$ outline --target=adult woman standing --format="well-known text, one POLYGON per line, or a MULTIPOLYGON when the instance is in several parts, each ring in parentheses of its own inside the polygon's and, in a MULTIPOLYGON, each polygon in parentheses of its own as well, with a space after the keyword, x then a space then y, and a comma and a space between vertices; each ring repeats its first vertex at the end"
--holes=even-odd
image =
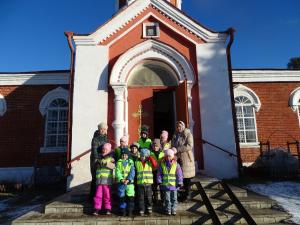
POLYGON ((189 129, 185 128, 185 123, 179 120, 176 124, 176 130, 173 136, 171 143, 173 148, 174 146, 177 150, 177 153, 178 161, 180 164, 183 172, 183 176, 184 180, 183 179, 185 193, 185 197, 186 201, 191 199, 191 180, 195 175, 195 164, 193 150, 193 136, 189 129))

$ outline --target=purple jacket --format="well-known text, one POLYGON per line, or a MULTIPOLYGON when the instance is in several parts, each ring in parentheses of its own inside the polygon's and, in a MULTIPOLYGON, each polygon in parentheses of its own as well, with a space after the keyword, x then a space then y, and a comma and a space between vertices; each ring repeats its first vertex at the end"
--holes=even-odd
MULTIPOLYGON (((177 163, 176 172, 176 187, 169 185, 161 185, 162 189, 168 191, 170 191, 177 190, 178 186, 183 184, 183 175, 182 170, 179 164, 180 163, 177 163)), ((162 183, 164 174, 163 173, 162 167, 160 166, 157 172, 157 183, 160 184, 162 183)), ((176 159, 173 159, 171 162, 167 160, 163 159, 161 163, 166 162, 167 169, 170 170, 171 167, 173 163, 176 163, 176 159)))

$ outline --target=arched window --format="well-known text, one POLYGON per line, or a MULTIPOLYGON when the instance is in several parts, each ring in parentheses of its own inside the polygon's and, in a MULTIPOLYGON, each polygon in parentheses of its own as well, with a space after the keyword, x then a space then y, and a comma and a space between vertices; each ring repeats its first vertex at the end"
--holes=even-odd
POLYGON ((58 98, 58 99, 53 100, 50 104, 48 108, 46 116, 45 137, 45 147, 48 148, 58 148, 55 150, 65 150, 67 145, 67 135, 68 113, 68 103, 63 99, 58 98))
POLYGON ((3 116, 5 113, 7 109, 6 104, 6 102, 4 96, 3 97, 0 93, 0 116, 3 116))
POLYGON ((165 63, 159 61, 151 60, 145 60, 145 61, 141 63, 134 67, 129 76, 128 86, 178 86, 178 82, 176 78, 177 76, 175 72, 170 66, 165 63))
POLYGON ((68 91, 64 89, 59 87, 49 92, 45 95, 41 101, 40 106, 40 113, 44 116, 45 120, 44 145, 41 149, 41 152, 45 153, 50 152, 62 152, 66 151, 67 144, 67 140, 68 132, 67 134, 68 120, 68 91))
POLYGON ((289 105, 292 109, 293 111, 297 112, 299 124, 300 127, 300 87, 298 88, 296 88, 291 94, 289 100, 289 105))
POLYGON ((259 111, 261 104, 257 95, 250 89, 242 85, 239 85, 234 88, 235 103, 237 122, 239 136, 240 144, 257 144, 258 140, 257 133, 256 118, 255 111, 259 111))

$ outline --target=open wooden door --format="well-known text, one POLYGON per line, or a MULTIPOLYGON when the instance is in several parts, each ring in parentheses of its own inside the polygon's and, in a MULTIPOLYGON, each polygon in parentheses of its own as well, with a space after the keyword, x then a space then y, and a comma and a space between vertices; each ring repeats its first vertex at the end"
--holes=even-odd
POLYGON ((176 89, 176 105, 177 121, 183 121, 186 125, 186 127, 189 127, 189 119, 188 104, 187 85, 187 81, 186 79, 183 83, 179 84, 179 85, 176 89))
POLYGON ((143 88, 137 87, 139 88, 128 88, 128 122, 129 142, 131 143, 138 140, 140 132, 141 125, 146 125, 149 129, 149 137, 153 137, 153 91, 152 87, 141 87, 143 88))

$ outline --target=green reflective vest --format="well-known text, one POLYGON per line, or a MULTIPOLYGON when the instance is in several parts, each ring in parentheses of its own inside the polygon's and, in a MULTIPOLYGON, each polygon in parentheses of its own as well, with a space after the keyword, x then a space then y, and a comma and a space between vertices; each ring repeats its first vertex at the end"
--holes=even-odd
POLYGON ((124 161, 121 158, 119 161, 118 159, 117 166, 117 174, 116 172, 118 183, 121 180, 126 179, 128 176, 130 172, 132 166, 134 166, 134 164, 132 160, 131 159, 127 160, 129 161, 127 165, 125 166, 127 167, 124 167, 122 162, 124 161))
POLYGON ((176 186, 176 173, 177 163, 173 163, 171 166, 171 167, 169 172, 165 162, 162 162, 161 167, 162 167, 163 179, 162 184, 168 186, 176 186))
POLYGON ((153 176, 151 164, 149 161, 145 163, 145 167, 143 167, 143 165, 141 161, 139 160, 137 161, 136 162, 137 180, 137 184, 140 185, 147 184, 145 185, 152 184, 153 184, 153 176))
POLYGON ((164 154, 161 150, 159 153, 158 158, 156 155, 154 151, 151 151, 150 155, 159 163, 157 164, 160 164, 162 159, 164 158, 164 154))
MULTIPOLYGON (((111 169, 109 169, 105 167, 101 167, 96 170, 96 179, 100 179, 102 184, 105 183, 112 183, 113 177, 113 170, 111 169)), ((108 157, 106 158, 101 160, 101 163, 105 163, 110 162, 114 159, 112 157, 108 157)))
POLYGON ((141 149, 146 148, 150 150, 152 142, 152 140, 148 138, 144 141, 146 142, 144 142, 141 137, 138 141, 139 147, 141 149))

